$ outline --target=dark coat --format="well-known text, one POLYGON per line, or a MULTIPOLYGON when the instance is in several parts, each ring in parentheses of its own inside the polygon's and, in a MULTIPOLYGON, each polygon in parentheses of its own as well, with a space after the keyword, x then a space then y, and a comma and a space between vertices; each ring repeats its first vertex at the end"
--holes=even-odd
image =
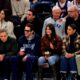
POLYGON ((18 51, 18 46, 16 40, 12 38, 8 37, 8 39, 5 43, 0 40, 0 54, 5 54, 7 56, 12 56, 17 55, 18 51))
POLYGON ((41 40, 41 51, 44 56, 44 52, 46 51, 50 51, 51 53, 51 55, 56 54, 60 55, 61 54, 62 46, 62 41, 57 35, 56 38, 52 39, 54 40, 49 40, 47 36, 44 36, 41 40), (51 49, 50 46, 50 42, 52 42, 53 43, 54 49, 51 49))
POLYGON ((69 17, 66 19, 65 30, 66 32, 67 30, 67 26, 70 24, 75 24, 77 29, 78 34, 80 34, 80 15, 77 20, 72 19, 74 18, 69 17))

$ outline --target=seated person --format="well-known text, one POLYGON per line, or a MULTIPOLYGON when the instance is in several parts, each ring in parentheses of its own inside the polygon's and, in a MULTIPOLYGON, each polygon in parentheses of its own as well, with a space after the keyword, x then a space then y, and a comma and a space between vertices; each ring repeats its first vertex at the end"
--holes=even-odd
POLYGON ((42 55, 38 60, 39 67, 40 65, 42 67, 46 61, 47 60, 49 64, 53 71, 54 79, 55 80, 60 80, 56 78, 58 78, 57 75, 55 67, 57 67, 54 65, 58 62, 59 58, 60 53, 61 55, 61 51, 62 39, 61 41, 60 37, 57 36, 55 30, 54 26, 52 25, 54 24, 48 24, 46 27, 45 31, 45 35, 42 37, 41 42, 41 51, 42 55))
POLYGON ((19 80, 22 80, 23 69, 25 69, 26 76, 26 80, 33 80, 32 67, 34 61, 38 58, 39 54, 40 50, 39 52, 40 46, 40 38, 34 31, 33 25, 31 23, 27 23, 27 24, 24 29, 24 35, 21 36, 19 40, 19 44, 20 52, 19 50, 20 60, 19 69, 20 69, 18 74, 21 74, 19 78, 19 80))
POLYGON ((2 72, 2 74, 1 78, 3 76, 4 79, 1 79, 0 77, 0 80, 10 80, 10 78, 11 74, 10 76, 11 72, 12 72, 12 80, 18 80, 16 76, 17 76, 17 73, 15 73, 16 69, 17 68, 13 65, 17 63, 15 61, 16 59, 15 58, 17 54, 18 48, 18 46, 16 40, 13 38, 9 37, 7 31, 5 29, 1 29, 0 32, 0 75, 2 72))
POLYGON ((16 37, 14 33, 14 26, 12 22, 11 23, 10 18, 9 11, 7 9, 4 9, 0 10, 0 29, 6 29, 6 31, 7 31, 9 36, 16 39, 16 37))
POLYGON ((62 80, 66 80, 66 77, 68 72, 72 75, 71 80, 76 80, 77 72, 77 68, 75 58, 75 54, 79 54, 80 50, 79 52, 80 48, 80 35, 77 33, 75 24, 70 24, 69 26, 68 24, 67 30, 67 34, 64 38, 63 40, 63 44, 62 48, 63 54, 61 57, 60 69, 61 77, 62 75, 62 80))

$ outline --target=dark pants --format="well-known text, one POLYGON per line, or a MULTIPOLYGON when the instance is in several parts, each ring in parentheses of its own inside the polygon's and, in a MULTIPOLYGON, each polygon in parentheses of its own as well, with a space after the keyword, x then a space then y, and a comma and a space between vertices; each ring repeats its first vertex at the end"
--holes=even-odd
POLYGON ((18 71, 19 73, 18 69, 19 71, 18 66, 19 68, 18 63, 18 57, 16 56, 7 56, 4 61, 4 72, 5 70, 4 75, 4 79, 6 79, 10 80, 10 76, 12 79, 13 80, 19 80, 19 78, 18 71), (11 75, 12 72, 12 77, 11 75))
POLYGON ((4 61, 0 62, 0 80, 3 80, 4 76, 3 77, 4 73, 4 61))
POLYGON ((25 62, 22 62, 22 59, 20 60, 19 65, 19 72, 20 78, 19 76, 20 79, 18 80, 22 80, 22 76, 24 71, 26 75, 26 80, 33 80, 33 79, 32 69, 33 63, 37 58, 33 56, 29 56, 25 62))

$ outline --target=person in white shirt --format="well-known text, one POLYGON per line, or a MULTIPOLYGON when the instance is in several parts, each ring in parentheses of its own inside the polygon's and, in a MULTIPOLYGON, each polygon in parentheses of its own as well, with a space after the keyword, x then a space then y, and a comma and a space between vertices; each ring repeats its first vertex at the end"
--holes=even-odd
POLYGON ((61 10, 58 6, 54 6, 52 9, 52 16, 46 19, 45 20, 43 26, 42 32, 42 36, 46 35, 45 34, 45 31, 46 25, 50 23, 54 25, 56 32, 56 34, 62 38, 64 37, 65 33, 65 18, 60 18, 61 10))
POLYGON ((6 9, 4 9, 0 11, 0 29, 6 29, 6 30, 8 34, 8 36, 12 37, 16 39, 16 36, 14 34, 14 26, 12 22, 10 20, 9 22, 8 15, 9 17, 8 10, 6 9))
POLYGON ((11 0, 12 13, 13 16, 18 16, 22 19, 20 20, 23 20, 28 10, 29 8, 30 10, 30 4, 29 0, 11 0))

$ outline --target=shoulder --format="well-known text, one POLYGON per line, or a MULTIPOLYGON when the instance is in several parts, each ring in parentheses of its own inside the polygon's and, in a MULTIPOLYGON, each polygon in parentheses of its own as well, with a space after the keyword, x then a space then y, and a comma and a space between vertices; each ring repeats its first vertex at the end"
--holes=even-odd
POLYGON ((56 39, 58 41, 62 41, 62 40, 57 34, 56 39))
POLYGON ((24 4, 27 3, 26 5, 31 2, 28 1, 30 0, 23 0, 24 4))
POLYGON ((8 42, 15 43, 17 43, 16 39, 12 38, 13 37, 8 37, 8 42))
POLYGON ((47 21, 48 21, 52 19, 52 17, 49 17, 44 20, 47 21))
POLYGON ((8 26, 9 25, 13 25, 13 22, 9 21, 7 21, 8 26))

